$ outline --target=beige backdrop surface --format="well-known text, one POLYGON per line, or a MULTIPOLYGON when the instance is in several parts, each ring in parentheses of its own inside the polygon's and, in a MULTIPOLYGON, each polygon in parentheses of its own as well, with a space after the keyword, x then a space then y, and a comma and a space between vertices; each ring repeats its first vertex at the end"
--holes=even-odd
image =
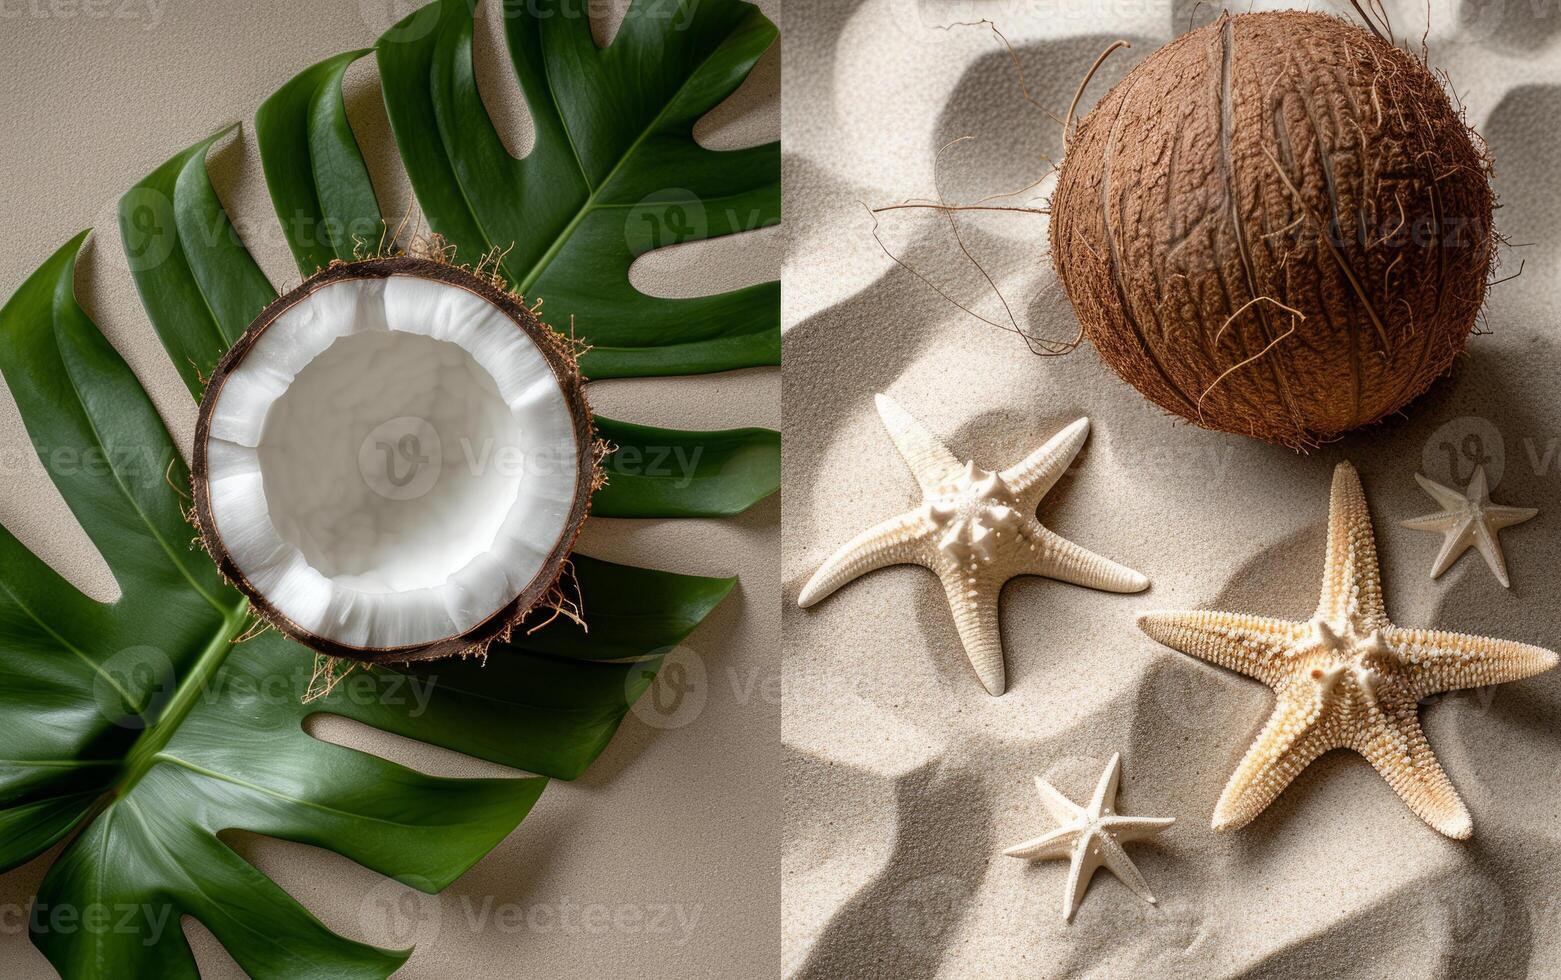
MULTIPOLYGON (((948 26, 992 17, 1012 42, 1034 100, 1060 118, 1093 59, 1116 38, 1128 39, 1085 92, 1081 114, 1158 45, 1220 11, 1203 0, 811 1, 788 4, 783 172, 786 198, 783 594, 787 816, 782 870, 785 973, 818 980, 863 972, 887 976, 1554 976, 1560 944, 1561 670, 1507 686, 1441 697, 1421 712, 1432 744, 1474 816, 1471 842, 1445 840, 1415 817, 1362 757, 1337 751, 1315 762, 1249 827, 1220 835, 1208 827, 1215 800, 1273 703, 1263 685, 1154 644, 1133 625, 1136 609, 1205 607, 1304 618, 1318 601, 1331 468, 1344 458, 1359 465, 1376 525, 1389 612, 1400 625, 1431 625, 1561 647, 1561 475, 1560 218, 1561 8, 1546 0, 1404 0, 1385 4, 1399 35, 1418 42, 1429 12, 1431 62, 1446 68, 1497 161, 1498 227, 1512 239, 1503 274, 1524 274, 1493 289, 1485 327, 1455 371, 1399 418, 1305 455, 1172 422, 1112 375, 1087 346, 1066 358, 1034 357, 1017 338, 964 316, 878 250, 864 206, 931 195, 939 146, 972 135, 944 154, 940 188, 952 203, 1025 186, 1062 152, 1059 124, 1025 101, 1011 60, 986 28, 948 26), (873 572, 805 611, 794 600, 817 565, 856 532, 921 500, 874 413, 872 394, 886 391, 964 457, 990 469, 1010 465, 1079 415, 1094 423, 1080 459, 1042 504, 1041 518, 1053 531, 1146 573, 1153 585, 1143 596, 1107 595, 1033 577, 1013 581, 1001 600, 1009 692, 990 699, 967 666, 938 580, 914 566, 873 572), (1006 859, 1001 850, 1051 829, 1031 782, 1039 774, 1084 800, 1112 752, 1123 753, 1122 811, 1179 818, 1167 832, 1130 850, 1161 904, 1151 908, 1106 872, 1095 877, 1071 925, 1059 916, 1066 865, 1006 859), (1498 502, 1541 508, 1537 519, 1502 533, 1513 588, 1504 591, 1474 553, 1433 583, 1427 576, 1441 539, 1397 524, 1435 508, 1413 479, 1417 469, 1445 483, 1468 479, 1474 454, 1487 459, 1498 502)), ((1077 324, 1051 273, 1044 216, 965 216, 962 227, 1027 328, 1069 338, 1077 324)), ((897 211, 882 218, 884 242, 990 317, 1001 313, 936 216, 897 211)), ((1348 3, 1255 3, 1347 12, 1348 3)), ((1040 203, 1045 187, 1010 200, 1040 203)))
MULTIPOLYGON (((774 497, 737 519, 721 521, 591 521, 580 546, 591 555, 699 574, 739 574, 741 585, 687 642, 685 684, 702 707, 665 715, 646 699, 584 779, 550 785, 527 821, 436 900, 423 897, 325 850, 239 834, 233 846, 340 933, 379 945, 403 946, 412 925, 420 948, 399 976, 764 976, 778 969, 779 820, 778 497, 774 497), (588 927, 581 910, 598 905, 621 926, 588 927)), ((176 152, 233 121, 246 126, 212 155, 213 181, 259 262, 276 284, 296 282, 291 259, 270 210, 249 123, 256 105, 295 72, 333 53, 370 45, 381 31, 419 4, 388 0, 263 3, 187 0, 0 0, 0 216, 9 246, 0 261, 0 291, 7 295, 64 240, 89 225, 96 229, 77 278, 83 304, 140 376, 186 454, 193 434, 194 407, 149 326, 121 260, 113 206, 124 189, 176 152)), ((0 522, 91 596, 112 599, 116 585, 33 457, 10 394, 0 386, 0 522)), ((779 424, 779 372, 758 370, 703 377, 592 385, 595 408, 634 421, 696 428, 779 424)), ((661 295, 693 295, 773 278, 781 260, 778 228, 746 237, 648 255, 633 270, 640 288, 661 295)), ((733 148, 775 139, 779 131, 779 51, 770 51, 746 85, 696 130, 707 146, 733 148)), ((371 57, 349 74, 348 106, 387 214, 401 214, 410 198, 378 97, 371 57)), ((51 967, 27 940, 23 910, 59 847, 0 879, 0 976, 51 977, 51 967)), ((441 775, 504 775, 508 770, 326 717, 312 733, 441 775)), ((529 129, 488 3, 475 51, 483 92, 513 149, 524 151, 529 129)), ((186 919, 184 928, 207 976, 240 975, 223 948, 198 924, 186 919)), ((599 38, 612 32, 623 7, 596 3, 599 38)), ((778 23, 778 2, 760 4, 778 23)))

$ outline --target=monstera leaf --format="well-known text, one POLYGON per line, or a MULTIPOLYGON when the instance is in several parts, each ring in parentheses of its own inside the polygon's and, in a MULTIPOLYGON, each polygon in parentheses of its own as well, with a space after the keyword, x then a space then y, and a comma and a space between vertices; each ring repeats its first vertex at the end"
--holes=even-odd
MULTIPOLYGON (((630 284, 629 268, 638 256, 662 246, 755 230, 780 221, 779 144, 722 152, 702 148, 692 135, 696 121, 735 90, 777 34, 774 25, 747 3, 645 0, 631 4, 610 45, 598 49, 583 5, 567 0, 505 0, 503 13, 510 58, 533 122, 536 143, 522 160, 507 152, 477 91, 472 62, 473 11, 469 0, 438 0, 389 29, 376 46, 385 104, 403 162, 427 222, 473 260, 494 246, 505 252, 500 269, 521 292, 543 298, 542 319, 574 331, 592 346, 582 365, 591 378, 697 373, 779 363, 779 282, 771 282, 712 296, 674 299, 647 296, 630 284)), ((301 74, 264 106, 256 125, 267 174, 290 174, 286 192, 272 195, 302 273, 350 252, 350 234, 380 229, 377 205, 342 106, 341 79, 355 52, 321 63, 301 74)))
POLYGON ((733 581, 674 575, 576 557, 577 575, 590 602, 591 631, 557 622, 477 660, 362 674, 317 702, 302 703, 312 675, 310 654, 273 632, 234 644, 248 620, 244 601, 191 544, 175 485, 188 478, 182 459, 133 373, 74 300, 72 281, 81 235, 56 253, 0 311, 0 366, 50 476, 111 569, 123 595, 111 604, 87 598, 0 528, 0 746, 0 868, 14 867, 82 828, 43 881, 33 924, 35 940, 65 976, 192 976, 195 965, 176 923, 184 913, 201 919, 252 976, 386 976, 408 952, 379 950, 334 935, 215 836, 224 829, 241 829, 325 847, 424 889, 443 888, 515 827, 542 790, 542 778, 457 780, 428 777, 370 755, 318 741, 302 729, 307 715, 327 712, 545 776, 573 778, 599 753, 653 675, 662 652, 679 642, 728 593, 733 581), (90 929, 53 922, 48 909, 103 910, 119 928, 90 929))
MULTIPOLYGON (((376 46, 387 111, 423 214, 470 262, 495 247, 504 253, 501 270, 517 289, 545 300, 541 315, 592 345, 581 365, 592 378, 691 373, 779 363, 779 282, 712 296, 682 299, 653 298, 634 289, 627 274, 635 258, 657 247, 764 227, 779 220, 779 145, 724 152, 705 150, 693 138, 694 123, 735 89, 776 35, 774 26, 748 3, 647 0, 631 5, 611 44, 598 50, 581 6, 550 0, 515 0, 503 8, 510 57, 535 124, 535 146, 521 161, 505 151, 476 87, 471 61, 472 7, 467 0, 438 0, 391 28, 376 46)), ((342 100, 342 78, 363 49, 327 59, 297 75, 261 106, 255 131, 276 212, 302 275, 381 243, 383 216, 342 100)), ((625 517, 718 516, 737 513, 779 487, 779 439, 773 431, 678 432, 599 418, 602 434, 621 449, 608 463, 613 482, 593 503, 596 514, 625 517)), ((185 188, 193 229, 221 229, 213 194, 193 186, 185 188)), ((169 184, 153 200, 167 200, 178 188, 169 184)), ((188 320, 199 323, 203 312, 193 303, 188 320)), ((238 305, 251 310, 258 294, 238 305)))
POLYGON ((267 183, 276 212, 301 273, 307 275, 337 259, 352 261, 361 242, 377 247, 382 230, 380 208, 366 167, 348 121, 342 94, 342 80, 349 66, 372 49, 343 53, 304 70, 263 103, 255 115, 255 129, 267 183))
MULTIPOLYGON (((534 805, 548 778, 576 778, 602 750, 663 659, 729 592, 734 580, 686 576, 574 557, 590 632, 559 619, 471 660, 362 672, 308 704, 313 656, 273 632, 247 638, 248 608, 196 548, 182 512, 186 465, 134 374, 77 303, 72 278, 86 232, 61 248, 0 308, 0 369, 52 481, 111 569, 121 594, 108 604, 86 597, 0 527, 0 870, 12 868, 75 834, 43 880, 31 924, 33 940, 66 977, 194 976, 195 963, 177 923, 183 914, 201 920, 251 976, 386 976, 410 955, 340 938, 225 844, 219 833, 238 829, 321 846, 422 890, 440 890, 500 841, 534 805), (323 712, 537 774, 513 779, 443 780, 308 735, 304 721, 323 712)), ((534 2, 509 8, 509 43, 538 124, 538 150, 502 170, 513 199, 498 216, 498 185, 458 188, 470 219, 519 236, 506 269, 523 288, 566 298, 585 321, 604 316, 596 362, 603 374, 691 372, 773 362, 777 294, 772 285, 692 302, 644 298, 627 284, 628 262, 656 242, 601 231, 629 194, 687 168, 678 185, 709 205, 772 212, 774 147, 723 155, 723 173, 688 136, 693 120, 739 82, 774 30, 746 4, 691 0, 662 22, 634 12, 597 64, 572 27, 544 24, 534 2), (547 118, 545 75, 571 94, 547 118), (551 137, 568 134, 568 158, 551 137)), ((204 157, 220 133, 173 157, 121 199, 120 230, 137 288, 157 334, 194 395, 224 349, 276 292, 245 249, 207 177, 204 157)), ((341 105, 341 76, 358 51, 307 69, 263 105, 257 118, 269 190, 301 270, 350 256, 364 228, 380 226, 373 190, 341 105)), ((595 510, 621 516, 713 516, 738 512, 775 489, 779 441, 770 431, 677 432, 600 419, 603 434, 626 450, 595 510)), ((450 188, 408 149, 408 103, 427 105, 431 119, 480 104, 470 73, 470 7, 442 1, 393 29, 377 47, 404 161, 431 222, 467 248, 481 247, 444 208, 450 188)), ((486 174, 465 138, 437 139, 453 174, 486 174)))

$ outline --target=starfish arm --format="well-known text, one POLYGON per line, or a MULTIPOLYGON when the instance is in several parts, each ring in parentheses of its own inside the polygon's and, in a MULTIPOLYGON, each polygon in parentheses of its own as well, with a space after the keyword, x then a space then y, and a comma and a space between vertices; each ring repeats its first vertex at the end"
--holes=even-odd
POLYGON ((1005 693, 1006 677, 999 624, 998 597, 1002 582, 989 582, 979 579, 974 584, 957 569, 947 569, 940 574, 962 644, 972 667, 988 693, 995 697, 1005 693))
POLYGON ((1351 746, 1365 756, 1413 812, 1440 833, 1455 839, 1467 839, 1472 833, 1472 820, 1467 809, 1431 749, 1417 717, 1417 704, 1410 702, 1386 713, 1377 713, 1380 722, 1358 738, 1351 746))
POLYGON ((1341 462, 1335 467, 1330 496, 1329 527, 1324 578, 1317 616, 1331 622, 1347 619, 1359 622, 1366 631, 1386 626, 1388 622, 1381 587, 1379 564, 1369 509, 1357 471, 1349 462, 1341 462))
POLYGON ((1101 822, 1108 827, 1117 841, 1123 844, 1157 835, 1176 822, 1174 817, 1162 818, 1113 815, 1101 822))
POLYGON ((1153 639, 1169 647, 1256 679, 1272 687, 1282 684, 1294 644, 1305 635, 1308 625, 1274 618, 1210 611, 1142 612, 1137 619, 1139 627, 1153 639))
POLYGON ((1479 464, 1475 468, 1468 486, 1464 495, 1467 499, 1479 501, 1483 503, 1489 503, 1489 485, 1486 471, 1483 464, 1479 464))
POLYGON ((1003 852, 1005 856, 1029 860, 1065 858, 1071 854, 1073 842, 1077 834, 1077 829, 1072 827, 1063 827, 1031 840, 1012 846, 1003 852))
POLYGON ((953 477, 961 469, 961 464, 945 446, 924 426, 897 403, 886 395, 878 393, 874 400, 882 422, 900 454, 924 491, 930 493, 953 477))
POLYGON ((1448 691, 1515 681, 1549 670, 1557 665, 1558 654, 1545 648, 1517 642, 1444 631, 1395 628, 1385 634, 1389 647, 1408 666, 1415 698, 1422 698, 1448 691))
POLYGON ((1061 824, 1070 825, 1087 818, 1086 811, 1061 793, 1042 777, 1036 776, 1035 785, 1043 805, 1051 816, 1061 824))
POLYGON ((1023 572, 1103 591, 1118 593, 1134 593, 1143 591, 1151 584, 1145 575, 1082 547, 1058 535, 1036 522, 1032 522, 1029 535, 1036 546, 1030 562, 1023 572))
POLYGON ((1505 562, 1498 539, 1489 522, 1472 522, 1473 538, 1472 542, 1500 584, 1505 588, 1510 588, 1510 581, 1505 562))
POLYGON ((1475 523, 1467 517, 1460 517, 1454 522, 1437 529, 1445 533, 1445 538, 1434 561, 1430 575, 1433 580, 1442 574, 1469 548, 1475 544, 1475 523))
POLYGON ((1111 872, 1141 898, 1154 905, 1156 901, 1142 874, 1128 856, 1120 843, 1109 835, 1100 835, 1097 839, 1102 861, 1111 872))
MULTIPOLYGON (((1420 487, 1439 504, 1443 509, 1456 511, 1464 509, 1466 502, 1465 494, 1455 489, 1441 484, 1428 478, 1416 472, 1415 478, 1420 487)), ((1484 476, 1483 467, 1477 467, 1475 478, 1483 482, 1484 476)))
POLYGON ((1120 753, 1114 753, 1098 781, 1097 786, 1088 805, 1088 812, 1096 818, 1114 807, 1120 780, 1120 753))
POLYGON ((1462 518, 1462 511, 1444 510, 1400 521, 1401 526, 1410 529, 1443 533, 1456 526, 1462 518))
POLYGON ((1102 862, 1097 840, 1091 835, 1085 835, 1073 849, 1064 895, 1064 920, 1070 921, 1082 898, 1095 872, 1102 862))
POLYGON ((892 565, 909 563, 926 564, 923 536, 931 531, 920 511, 911 511, 886 520, 862 532, 845 544, 820 566, 801 591, 798 600, 799 606, 810 606, 829 595, 841 586, 873 570, 892 565))
POLYGON ((1071 464, 1086 441, 1090 430, 1088 418, 1080 418, 1069 425, 1019 463, 1001 472, 1001 478, 1031 513, 1071 464))
POLYGON ((1485 510, 1489 525, 1493 531, 1517 525, 1527 521, 1538 515, 1538 508, 1516 507, 1511 507, 1499 505, 1490 505, 1485 510))
POLYGON ((1315 688, 1302 694, 1281 691, 1272 714, 1231 777, 1217 802, 1211 825, 1217 831, 1239 829, 1263 812, 1309 763, 1332 746, 1321 734, 1317 724, 1322 712, 1322 702, 1315 688))

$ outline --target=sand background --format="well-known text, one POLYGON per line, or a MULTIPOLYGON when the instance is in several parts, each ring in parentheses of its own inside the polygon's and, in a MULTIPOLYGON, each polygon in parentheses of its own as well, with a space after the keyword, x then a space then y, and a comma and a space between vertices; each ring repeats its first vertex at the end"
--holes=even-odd
MULTIPOLYGON (((592 521, 579 546, 589 555, 701 574, 740 575, 741 585, 677 653, 686 697, 648 695, 589 773, 574 784, 552 783, 525 823, 437 899, 422 896, 327 851, 245 834, 224 835, 239 851, 341 934, 385 946, 420 946, 401 977, 550 975, 773 976, 778 963, 779 695, 777 580, 780 499, 775 496, 737 519, 718 521, 592 521), (592 905, 623 911, 623 926, 585 927, 581 910, 592 905)), ((140 376, 187 455, 196 411, 143 314, 121 256, 114 209, 120 193, 174 153, 234 121, 246 125, 210 158, 213 181, 258 261, 279 287, 296 282, 296 271, 271 211, 249 123, 258 104, 297 71, 329 55, 366 45, 420 3, 383 0, 265 2, 5 0, 0 6, 0 211, 7 247, 0 259, 0 292, 8 294, 65 240, 88 225, 97 228, 77 275, 83 305, 140 376)), ((10 394, 0 389, 0 522, 90 595, 111 600, 117 586, 34 458, 10 394)), ((766 369, 684 379, 611 382, 590 387, 596 409, 632 421, 697 428, 779 424, 779 371, 766 369)), ((632 273, 639 287, 658 295, 695 295, 773 278, 782 258, 779 228, 645 256, 632 273)), ((734 148, 775 139, 779 131, 779 50, 771 50, 742 90, 699 125, 698 136, 713 148, 734 148)), ((350 70, 346 100, 386 214, 401 214, 410 198, 379 99, 371 57, 350 70)), ((59 847, 0 879, 0 974, 11 979, 53 976, 53 970, 26 938, 24 908, 59 847)), ((509 770, 324 716, 313 734, 444 776, 503 775, 509 770)), ((523 152, 531 137, 491 2, 484 4, 475 52, 480 85, 511 148, 523 152)), ((242 975, 218 942, 188 918, 183 925, 205 976, 242 975)), ((624 5, 595 3, 599 38, 614 30, 624 5)), ((779 23, 778 3, 760 4, 779 23)))
MULTIPOLYGON (((987 30, 938 26, 992 17, 1013 42, 1035 100, 1061 116, 1086 68, 1112 39, 1129 38, 1086 91, 1081 113, 1162 42, 1219 12, 1209 3, 864 0, 789 4, 785 72, 785 517, 783 529, 786 832, 783 859, 783 971, 790 976, 1347 976, 1555 975, 1560 944, 1561 674, 1443 697, 1421 711, 1430 740, 1475 817, 1473 841, 1450 842, 1419 821, 1360 756, 1335 751, 1315 763, 1249 828, 1217 836, 1207 825, 1214 801, 1272 704, 1264 686, 1156 645, 1133 626, 1136 609, 1207 606, 1301 618, 1316 607, 1331 469, 1342 458, 1359 466, 1375 519, 1390 613, 1399 625, 1433 625, 1561 647, 1556 560, 1561 551, 1561 352, 1557 346, 1561 135, 1561 12, 1553 3, 1431 3, 1431 60, 1447 69, 1497 162, 1498 226, 1515 244, 1504 271, 1524 274, 1492 292, 1487 327, 1452 374, 1398 418, 1306 455, 1172 422, 1116 379, 1087 347, 1064 359, 1032 357, 1017 337, 973 322, 883 255, 863 207, 932 193, 937 148, 957 136, 975 136, 944 154, 941 188, 951 202, 1024 186, 1062 152, 1058 125, 1024 102, 1011 62, 987 30), (915 566, 880 570, 807 611, 795 607, 796 592, 819 563, 853 533, 921 499, 871 406, 876 391, 888 392, 966 458, 993 469, 1011 463, 1080 414, 1095 424, 1079 462, 1042 504, 1042 521, 1061 534, 1148 574, 1152 590, 1124 598, 1028 577, 1007 587, 1001 609, 1010 690, 992 700, 969 671, 937 579, 915 566), (1050 829, 1030 781, 1038 773, 1082 801, 1112 752, 1123 753, 1122 810, 1180 818, 1171 830, 1130 850, 1161 902, 1150 908, 1108 874, 1097 876, 1071 926, 1059 916, 1065 865, 1002 858, 1002 848, 1050 829), (1474 553, 1433 583, 1427 575, 1441 539, 1396 524, 1433 508, 1412 474, 1467 481, 1466 445, 1487 459, 1498 502, 1540 507, 1540 517, 1502 537, 1514 587, 1504 591, 1474 553)), ((965 220, 962 225, 1026 327, 1066 339, 1077 325, 1050 272, 1044 216, 965 220)), ((883 239, 902 257, 990 315, 996 310, 934 216, 903 213, 882 220, 883 239)), ((1424 4, 1387 4, 1395 26, 1418 40, 1427 18, 1424 4)))

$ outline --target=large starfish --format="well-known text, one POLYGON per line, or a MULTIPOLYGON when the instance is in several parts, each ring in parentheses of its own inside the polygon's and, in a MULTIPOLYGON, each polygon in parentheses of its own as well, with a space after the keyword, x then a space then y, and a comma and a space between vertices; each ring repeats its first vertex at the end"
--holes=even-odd
POLYGON ((1037 575, 1113 592, 1138 592, 1149 584, 1143 575, 1073 544, 1044 527, 1035 516, 1039 503, 1072 462, 1088 436, 1088 419, 1075 421, 1018 464, 1000 472, 981 470, 972 462, 961 463, 930 432, 887 396, 878 394, 875 401, 883 424, 925 493, 921 506, 882 522, 854 537, 820 567, 802 590, 798 602, 806 608, 865 573, 888 565, 918 563, 935 572, 943 583, 965 651, 982 684, 992 696, 1003 694, 1006 682, 998 619, 998 597, 1004 583, 1016 575, 1037 575))
POLYGON ((1556 666, 1558 654, 1535 646, 1450 632, 1396 627, 1387 618, 1370 515, 1358 475, 1347 462, 1335 469, 1332 485, 1327 550, 1321 599, 1311 620, 1303 622, 1211 611, 1145 613, 1138 618, 1142 629, 1161 643, 1262 681, 1277 692, 1272 715, 1232 775, 1215 808, 1211 825, 1217 830, 1239 828, 1258 816, 1313 759, 1333 748, 1350 748, 1364 755, 1417 815, 1446 836, 1463 840, 1472 834, 1471 816, 1429 746, 1417 716, 1419 700, 1438 693, 1517 680, 1556 666))
POLYGON ((1156 901, 1142 876, 1121 845, 1157 834, 1174 823, 1175 818, 1131 817, 1114 812, 1120 772, 1120 755, 1114 754, 1099 781, 1089 804, 1079 807, 1042 778, 1036 777, 1035 784, 1044 806, 1061 826, 1049 833, 1006 849, 1004 855, 1029 860, 1066 858, 1071 862, 1063 900, 1063 918, 1070 920, 1096 870, 1103 864, 1140 897, 1152 904, 1156 901))
POLYGON ((1433 565, 1430 578, 1437 578, 1460 556, 1471 547, 1476 547, 1502 586, 1511 587, 1498 535, 1501 529, 1525 522, 1538 514, 1538 509, 1495 505, 1490 500, 1486 473, 1483 466, 1477 466, 1466 491, 1461 493, 1417 473, 1416 481, 1443 509, 1438 512, 1403 521, 1402 526, 1412 529, 1442 532, 1446 537, 1433 565))

